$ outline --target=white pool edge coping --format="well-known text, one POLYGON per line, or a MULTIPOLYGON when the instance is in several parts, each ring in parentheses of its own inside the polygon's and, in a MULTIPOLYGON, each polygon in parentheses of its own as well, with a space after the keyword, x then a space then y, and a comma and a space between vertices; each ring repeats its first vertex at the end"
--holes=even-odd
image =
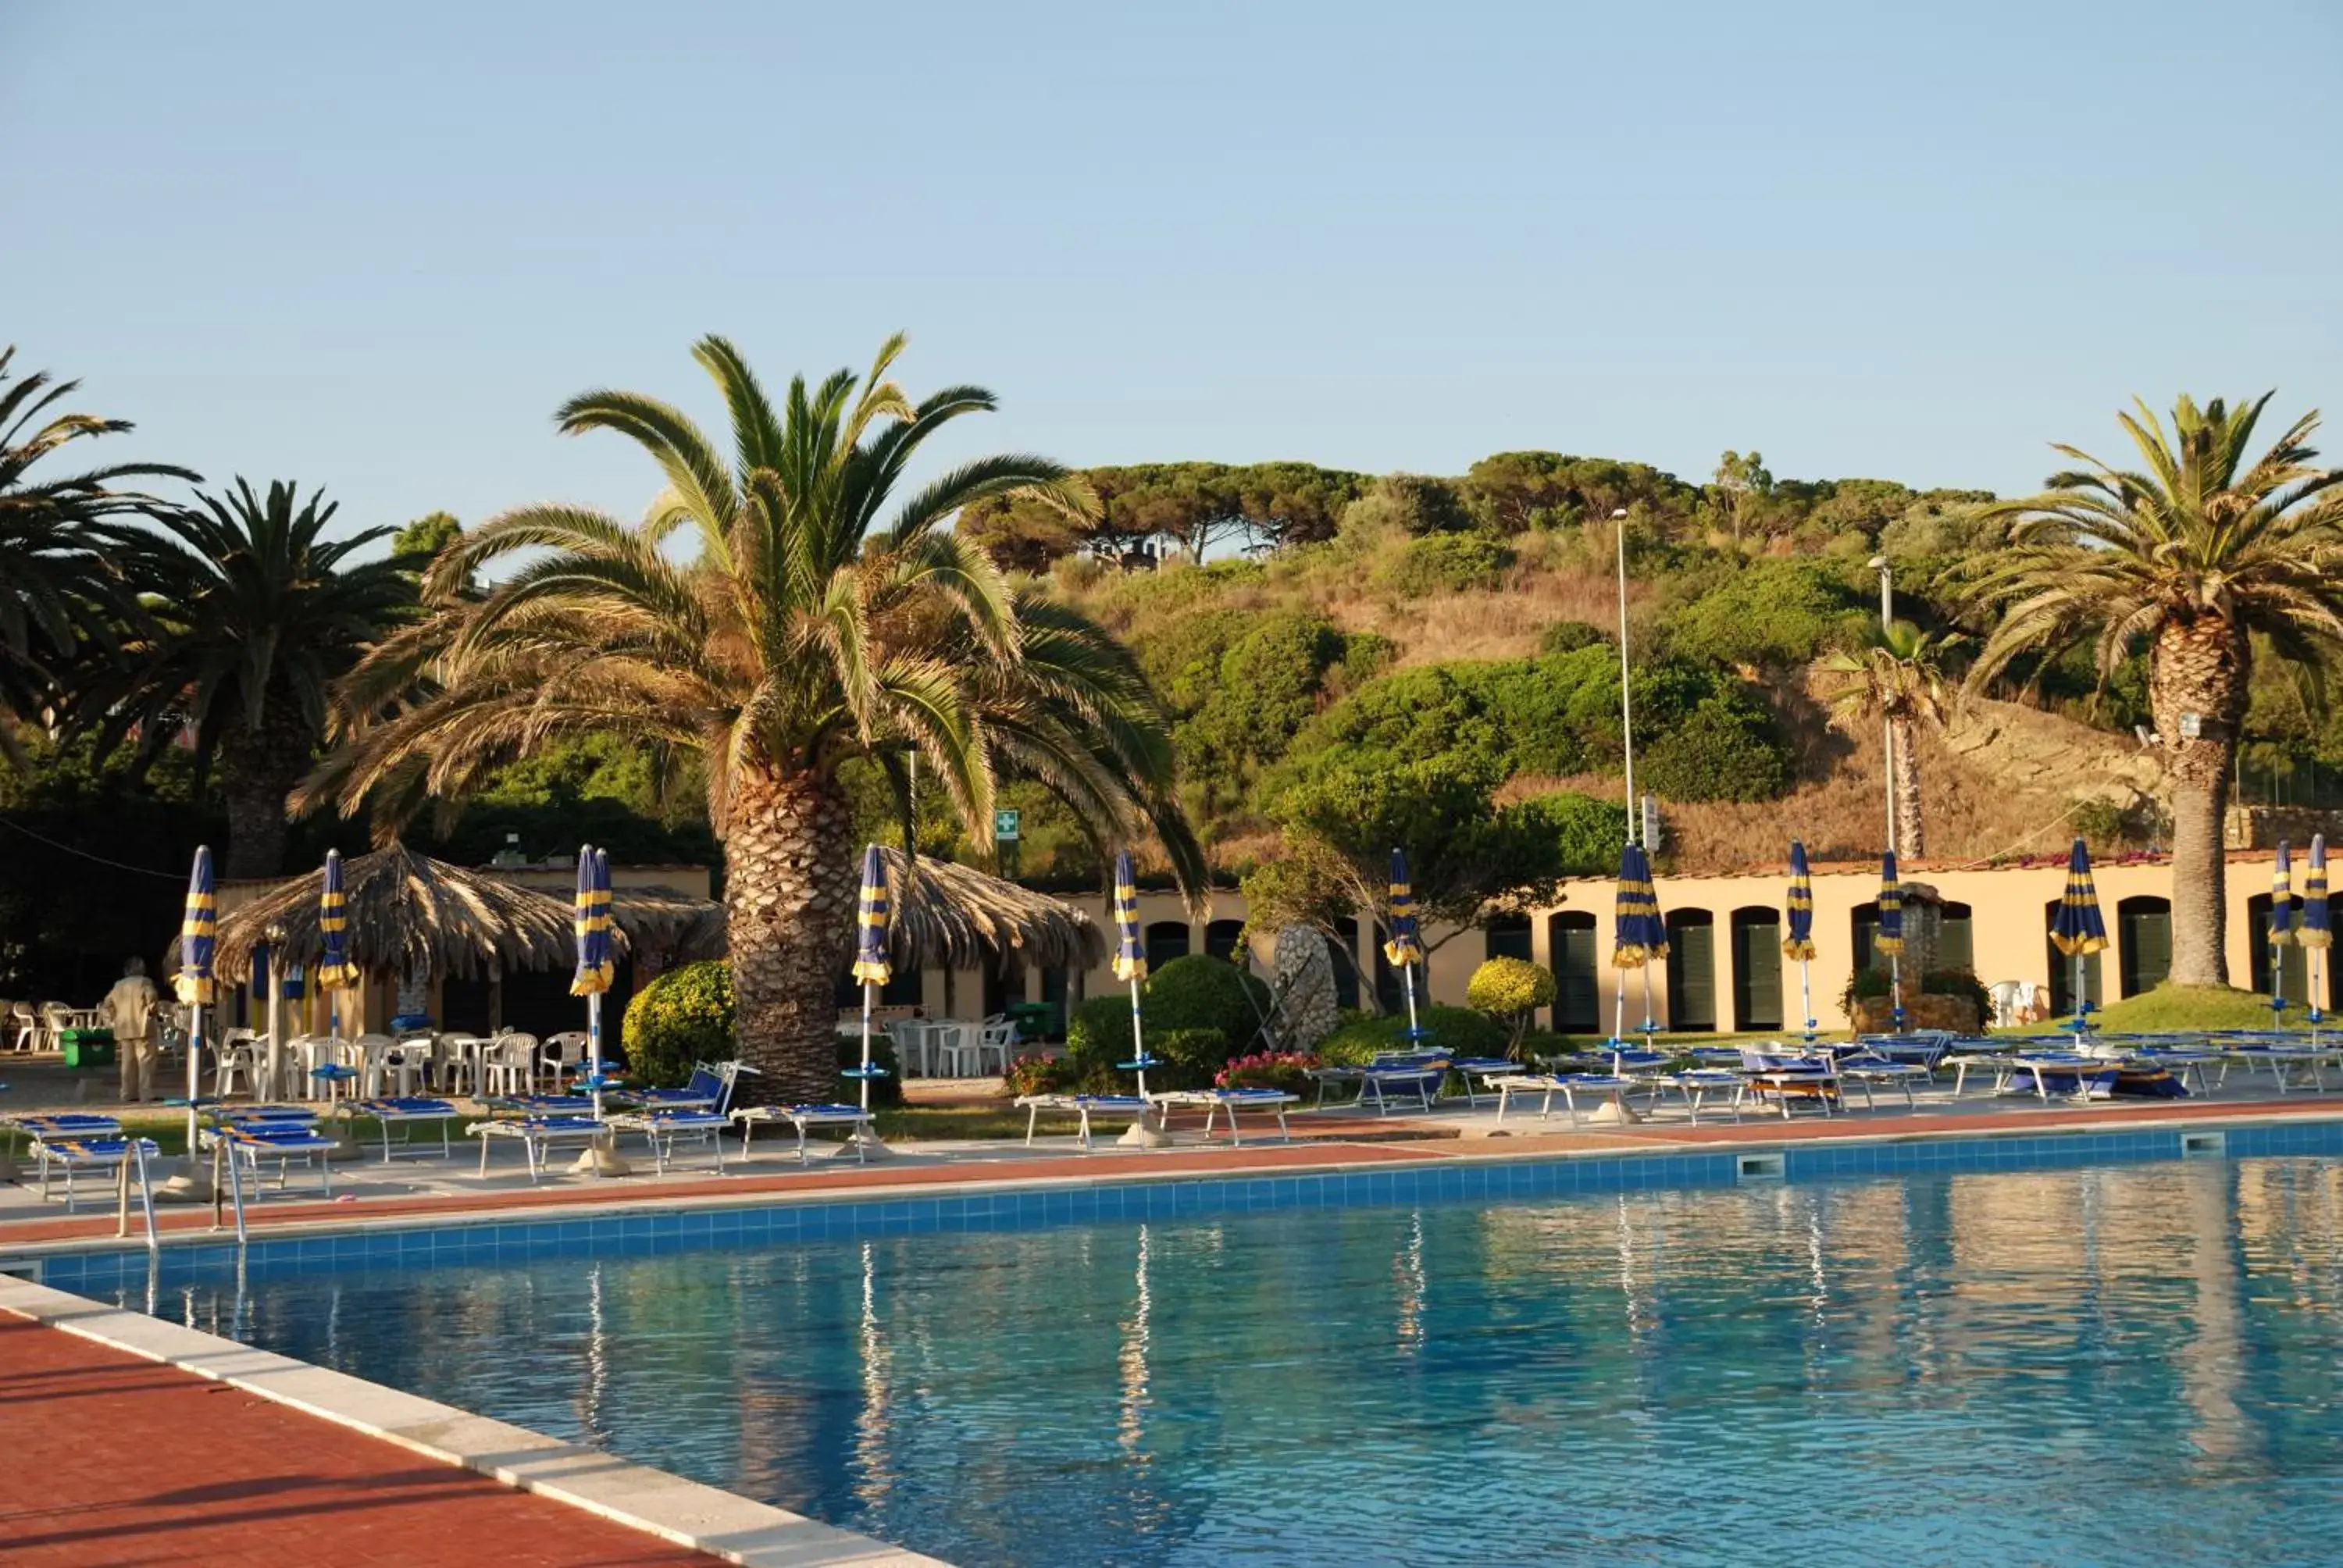
POLYGON ((462 1468, 746 1568, 950 1568, 940 1561, 600 1452, 224 1338, 15 1277, 0 1276, 0 1311, 240 1390, 445 1463, 462 1468))

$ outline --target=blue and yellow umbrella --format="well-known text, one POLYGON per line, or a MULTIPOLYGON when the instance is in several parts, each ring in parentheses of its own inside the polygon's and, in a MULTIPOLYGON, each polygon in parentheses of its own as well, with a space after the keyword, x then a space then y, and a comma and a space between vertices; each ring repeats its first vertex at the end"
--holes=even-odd
POLYGON ((1113 910, 1118 943, 1112 969, 1116 978, 1131 987, 1133 1056, 1120 1067, 1135 1072, 1140 1099, 1146 1099, 1145 1071, 1159 1063, 1149 1056, 1144 1043, 1141 1019, 1141 982, 1146 978, 1148 967, 1141 941, 1134 877, 1128 851, 1118 852, 1114 869, 1113 910))
POLYGON ((1894 958, 1899 957, 1905 947, 1903 932, 1903 898, 1898 873, 1897 859, 1893 849, 1883 852, 1881 881, 1877 897, 1878 924, 1874 944, 1875 951, 1894 958))
POLYGON ((2311 841, 2302 890, 2301 922, 2296 940, 2304 948, 2315 950, 2330 948, 2333 940, 2329 906, 2324 835, 2315 835, 2311 841))
POLYGON ((2280 840, 2277 848, 2273 874, 2268 940, 2274 948, 2293 942, 2290 847, 2287 840, 2280 840))
POLYGON ((615 970, 611 950, 611 903, 607 859, 589 845, 582 846, 578 856, 573 915, 578 962, 569 992, 572 996, 589 997, 606 994, 613 984, 615 970))
POLYGON ((186 896, 180 942, 180 967, 174 985, 177 999, 190 1008, 190 1034, 188 1047, 188 1148, 191 1159, 197 1147, 197 1106, 200 1066, 204 1039, 204 1010, 215 1001, 216 991, 214 969, 216 948, 216 884, 212 855, 207 846, 199 846, 195 854, 186 896))
POLYGON ((342 859, 337 850, 329 850, 325 860, 319 911, 323 954, 314 978, 317 987, 327 991, 355 989, 361 978, 347 959, 347 908, 342 859))
POLYGON ((1809 862, 1802 841, 1792 841, 1789 863, 1790 879, 1785 903, 1787 933, 1781 945, 1785 956, 1805 962, 1814 959, 1816 951, 1812 938, 1815 910, 1809 862))
POLYGON ((859 929, 857 954, 852 971, 856 980, 864 985, 885 986, 893 978, 889 950, 890 906, 883 860, 878 845, 867 845, 863 861, 858 915, 859 929))
POLYGON ((2087 845, 2079 837, 2073 843, 2065 893, 2051 927, 2050 940, 2063 955, 2077 959, 2106 949, 2108 943, 2093 879, 2087 845))
POLYGON ((2301 919, 2297 941, 2306 950, 2309 967, 2308 1004, 2314 1033, 2322 1018, 2320 973, 2325 951, 2332 945, 2324 835, 2315 835, 2311 841, 2303 884, 2301 919))
POLYGON ((1424 953, 1421 943, 1419 922, 1406 859, 1402 849, 1392 849, 1388 901, 1388 925, 1390 939, 1383 946, 1385 957, 1393 964, 1403 968, 1423 962, 1424 953))
POLYGON ((180 965, 175 988, 179 1001, 196 1007, 211 1005, 216 999, 214 968, 216 941, 216 886, 212 855, 207 847, 198 847, 195 854, 185 907, 180 945, 180 965))
POLYGON ((1635 968, 1668 955, 1668 944, 1645 851, 1642 846, 1632 842, 1624 847, 1615 889, 1614 966, 1622 969, 1635 968))
POLYGON ((1129 854, 1119 851, 1115 863, 1112 904, 1118 942, 1112 969, 1117 980, 1133 984, 1146 979, 1147 963, 1142 944, 1136 900, 1135 882, 1129 854))

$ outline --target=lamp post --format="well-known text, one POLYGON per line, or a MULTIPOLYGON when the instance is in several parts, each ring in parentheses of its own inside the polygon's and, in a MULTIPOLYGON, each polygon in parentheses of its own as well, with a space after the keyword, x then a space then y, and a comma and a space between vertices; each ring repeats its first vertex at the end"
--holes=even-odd
MULTIPOLYGON (((1885 814, 1885 847, 1891 851, 1896 850, 1896 766, 1895 729, 1892 717, 1883 712, 1883 745, 1885 814)), ((1883 639, 1891 635, 1893 624, 1892 564, 1884 555, 1873 557, 1867 564, 1878 574, 1880 588, 1880 616, 1883 639)))
POLYGON ((1632 714, 1629 689, 1630 677, 1624 534, 1628 512, 1624 507, 1611 513, 1616 531, 1617 590, 1625 799, 1628 839, 1632 842, 1638 841, 1638 814, 1633 771, 1632 714))

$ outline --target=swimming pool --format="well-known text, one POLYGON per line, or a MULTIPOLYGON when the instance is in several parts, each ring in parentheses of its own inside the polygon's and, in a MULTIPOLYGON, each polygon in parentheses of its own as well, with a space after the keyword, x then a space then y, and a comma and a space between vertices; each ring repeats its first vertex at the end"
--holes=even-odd
POLYGON ((2330 1412, 2343 1380, 2343 1168, 2328 1158, 2280 1157, 1630 1191, 1509 1201, 1430 1200, 746 1244, 629 1256, 547 1256, 403 1269, 278 1259, 236 1276, 202 1269, 159 1290, 165 1315, 646 1462, 965 1564, 1704 1563, 1933 1561, 2273 1564, 2320 1561, 2343 1526, 2343 1427, 2330 1412))

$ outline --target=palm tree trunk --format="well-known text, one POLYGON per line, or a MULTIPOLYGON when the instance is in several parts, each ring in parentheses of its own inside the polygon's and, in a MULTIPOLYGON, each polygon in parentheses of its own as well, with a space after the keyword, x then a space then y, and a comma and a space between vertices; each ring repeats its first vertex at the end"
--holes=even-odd
POLYGON ((2230 622, 2207 614, 2191 620, 2172 619, 2159 631, 2151 656, 2150 699, 2160 740, 2168 759, 2173 820, 2173 948, 2169 980, 2176 984, 2227 985, 2226 952, 2225 823, 2232 764, 2249 671, 2250 648, 2230 622), (2198 738, 2184 739, 2180 723, 2185 713, 2199 717, 2198 738))
POLYGON ((219 757, 221 791, 228 822, 228 837, 220 874, 226 878, 273 878, 282 873, 288 823, 287 798, 310 765, 312 747, 306 727, 279 718, 290 706, 290 699, 272 709, 257 730, 235 723, 222 736, 219 757))
POLYGON ((1896 832, 1898 851, 1904 859, 1916 860, 1925 854, 1925 826, 1922 808, 1920 770, 1916 752, 1916 727, 1908 718, 1895 720, 1895 781, 1896 796, 1896 832))
POLYGON ((743 1103, 825 1102, 839 1099, 836 986, 851 944, 858 885, 850 810, 835 783, 817 777, 747 771, 737 781, 726 838, 726 900, 740 1059, 759 1074, 742 1081, 743 1103))

